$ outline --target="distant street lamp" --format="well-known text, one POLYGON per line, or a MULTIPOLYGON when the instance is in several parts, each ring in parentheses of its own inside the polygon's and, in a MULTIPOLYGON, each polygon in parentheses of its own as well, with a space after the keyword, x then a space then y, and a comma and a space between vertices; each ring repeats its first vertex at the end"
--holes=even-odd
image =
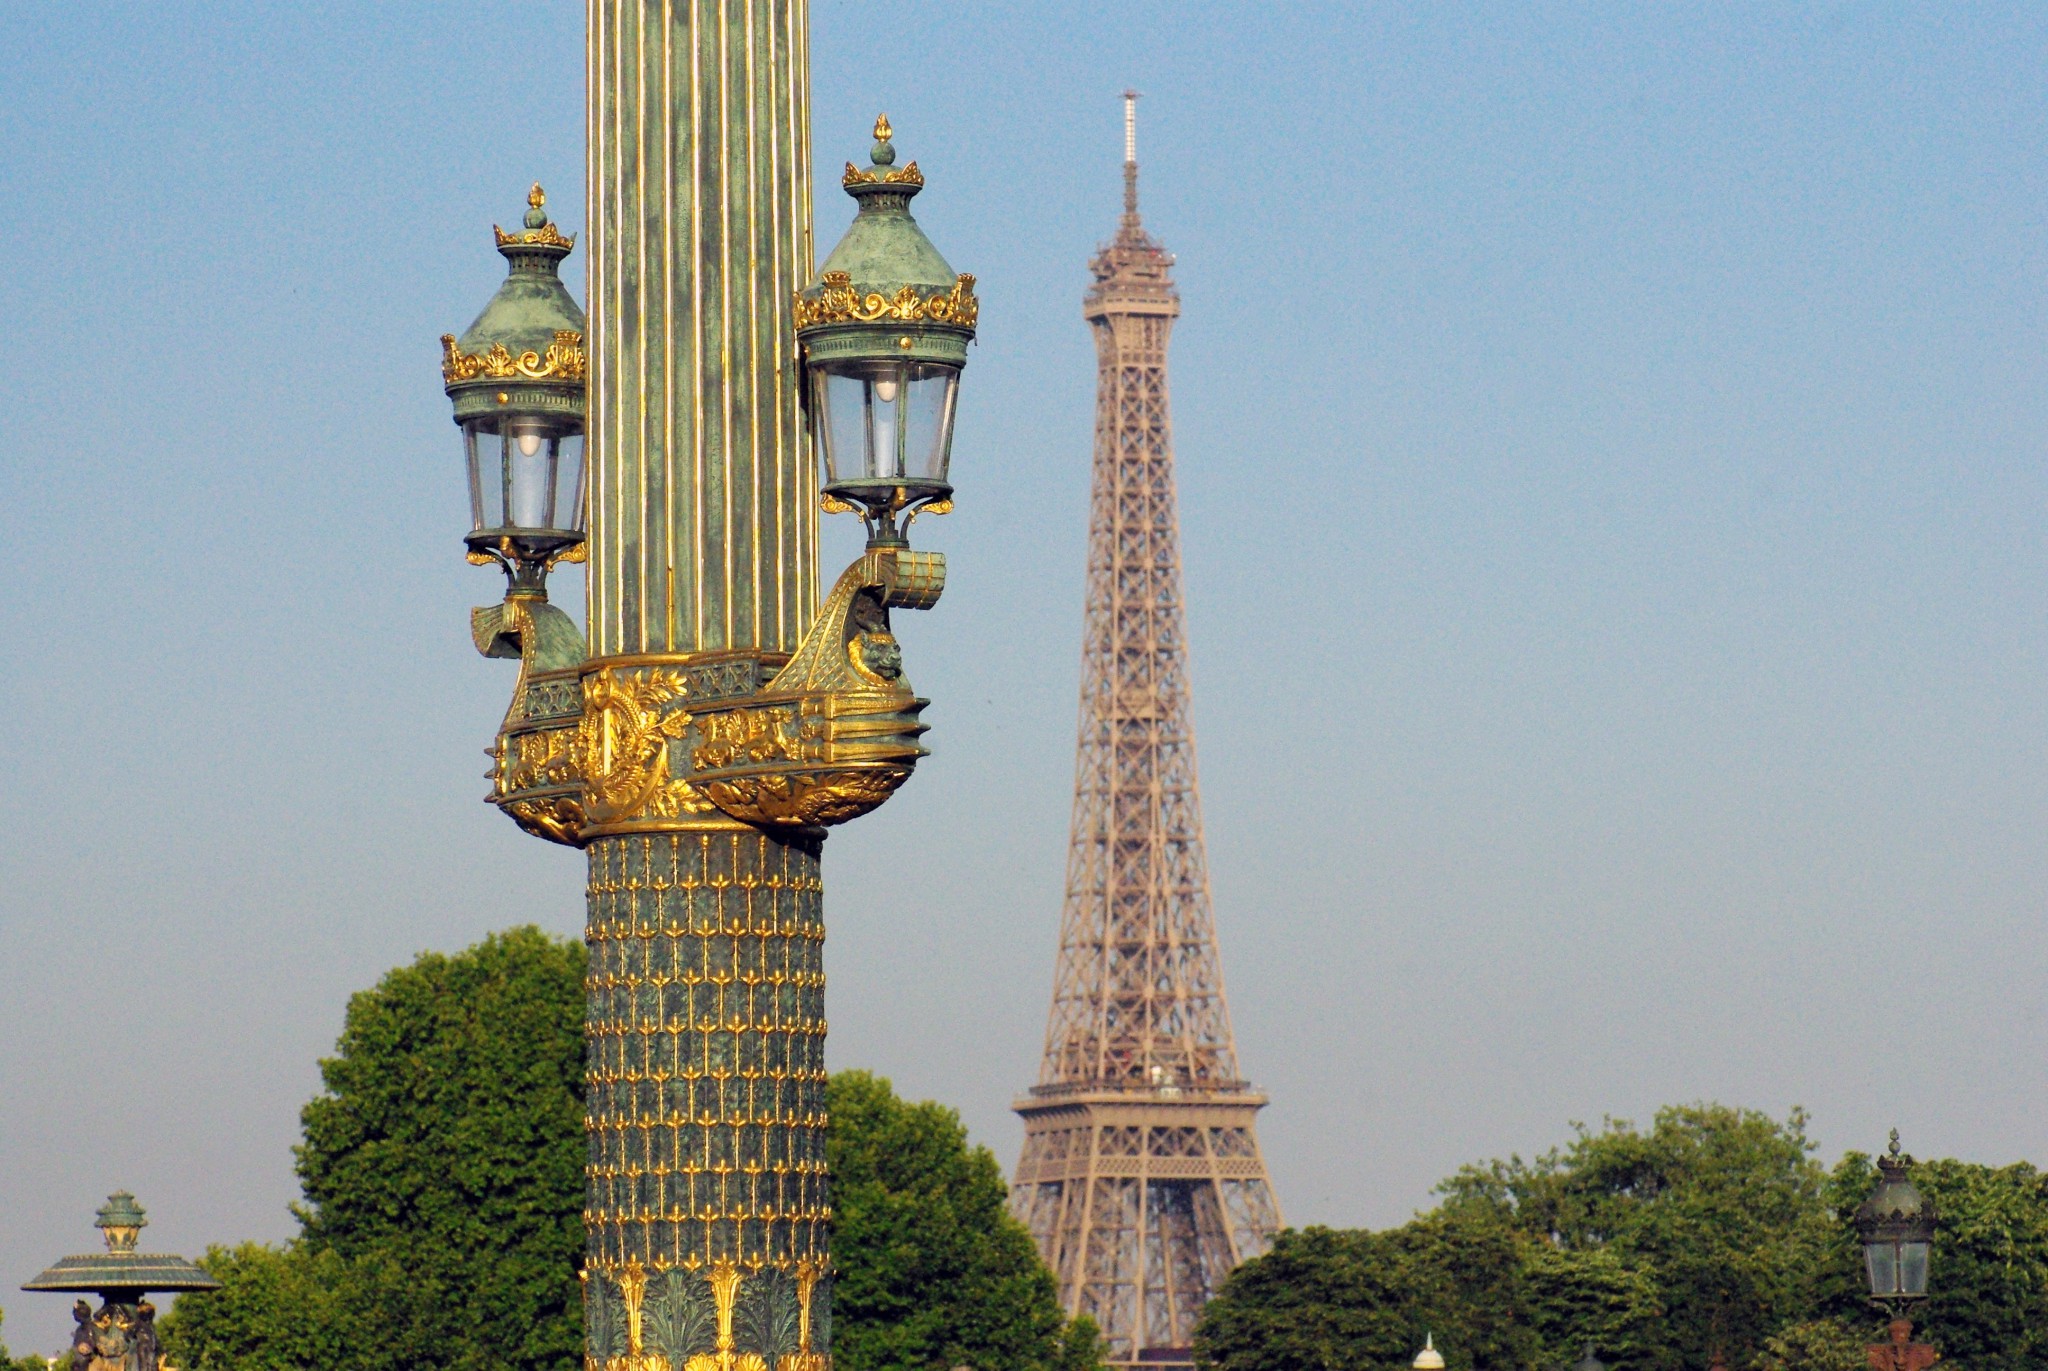
POLYGON ((1855 1212, 1854 1222, 1863 1246, 1871 1301, 1890 1312, 1889 1342, 1868 1348, 1873 1371, 1924 1371, 1938 1360, 1938 1354, 1930 1344, 1913 1342, 1909 1311, 1927 1297, 1932 1240, 1939 1222, 1935 1207, 1907 1178, 1911 1159, 1901 1154, 1898 1130, 1891 1131, 1888 1153, 1878 1158, 1879 1185, 1855 1212))
POLYGON ((1590 1339, 1587 1344, 1585 1353, 1581 1360, 1576 1364, 1575 1371, 1608 1371, 1607 1365, 1596 1356, 1593 1343, 1590 1339))
POLYGON ((1412 1363, 1413 1371, 1444 1371, 1445 1362, 1440 1352, 1435 1349, 1433 1343, 1433 1333, 1426 1333, 1425 1347, 1417 1354, 1412 1363))

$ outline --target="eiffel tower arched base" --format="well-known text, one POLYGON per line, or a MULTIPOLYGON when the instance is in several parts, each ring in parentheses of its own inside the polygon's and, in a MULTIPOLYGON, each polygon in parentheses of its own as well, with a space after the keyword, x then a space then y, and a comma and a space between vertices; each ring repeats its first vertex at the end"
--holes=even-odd
POLYGON ((1254 1116, 1267 1100, 1252 1092, 1194 1092, 1165 1088, 1122 1091, 1035 1091, 1014 1105, 1027 1126, 1024 1149, 1011 1192, 1011 1210, 1030 1228, 1039 1251, 1058 1276, 1062 1304, 1070 1315, 1088 1313, 1105 1332, 1112 1366, 1191 1367, 1193 1330, 1203 1306, 1235 1265, 1266 1250, 1280 1219, 1254 1129, 1254 1116))

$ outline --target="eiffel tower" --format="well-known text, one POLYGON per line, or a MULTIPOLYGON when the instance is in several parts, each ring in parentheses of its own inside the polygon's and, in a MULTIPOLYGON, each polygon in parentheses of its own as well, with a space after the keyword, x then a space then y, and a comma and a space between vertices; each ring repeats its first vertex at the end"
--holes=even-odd
POLYGON ((1009 1201, 1057 1278, 1067 1313, 1091 1315, 1102 1329, 1113 1366, 1190 1366, 1195 1320, 1231 1268, 1266 1249, 1281 1220, 1253 1125, 1266 1099, 1240 1076, 1224 993, 1207 876, 1192 731, 1166 363, 1169 332, 1180 307, 1168 253, 1143 227, 1138 210, 1134 92, 1125 92, 1124 210, 1116 237, 1095 256, 1084 311, 1097 342, 1098 384, 1076 785, 1060 947, 1040 1081, 1014 1105, 1027 1132, 1009 1201))

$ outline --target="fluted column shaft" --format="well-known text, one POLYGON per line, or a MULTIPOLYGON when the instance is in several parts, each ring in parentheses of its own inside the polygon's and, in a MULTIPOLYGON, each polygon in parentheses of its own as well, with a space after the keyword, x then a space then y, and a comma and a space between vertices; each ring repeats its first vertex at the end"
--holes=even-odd
POLYGON ((816 480, 799 439, 795 340, 790 302, 810 271, 807 0, 589 0, 589 445, 589 634, 592 656, 753 648, 788 652, 816 612, 816 480))

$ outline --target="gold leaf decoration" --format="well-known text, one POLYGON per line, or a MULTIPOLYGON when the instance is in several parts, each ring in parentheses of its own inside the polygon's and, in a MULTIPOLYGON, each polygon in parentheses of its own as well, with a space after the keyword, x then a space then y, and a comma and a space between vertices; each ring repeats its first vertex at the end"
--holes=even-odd
POLYGON ((977 324, 979 300, 974 293, 975 276, 961 273, 951 291, 920 294, 915 287, 905 286, 890 296, 878 291, 862 292, 854 287, 848 273, 832 271, 821 276, 821 291, 815 296, 796 295, 794 304, 795 322, 799 330, 830 323, 927 322, 973 329, 977 324))
POLYGON ((444 384, 450 385, 482 379, 542 380, 583 381, 586 377, 587 359, 581 332, 573 330, 558 330, 544 355, 531 351, 515 355, 500 342, 481 353, 463 353, 454 335, 443 335, 444 358, 443 365, 444 384))
POLYGON ((559 248, 565 251, 573 250, 576 237, 562 235, 554 223, 548 222, 538 229, 509 233, 494 225, 494 233, 497 246, 501 248, 508 246, 534 246, 559 248))
POLYGON ((849 161, 845 165, 842 181, 842 187, 873 184, 923 187, 925 179, 916 161, 903 168, 881 168, 864 170, 858 169, 849 161))

